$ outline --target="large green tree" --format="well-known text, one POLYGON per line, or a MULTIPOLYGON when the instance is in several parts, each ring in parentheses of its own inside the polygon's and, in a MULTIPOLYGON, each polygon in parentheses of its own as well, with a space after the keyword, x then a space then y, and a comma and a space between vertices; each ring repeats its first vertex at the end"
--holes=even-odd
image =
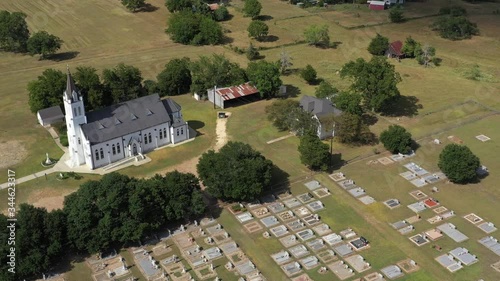
POLYGON ((416 50, 422 45, 410 36, 408 36, 405 41, 401 50, 405 57, 412 58, 414 58, 416 55, 416 50))
POLYGON ((391 125, 388 129, 382 132, 380 136, 380 140, 384 145, 384 147, 392 153, 401 153, 405 154, 411 152, 412 141, 412 137, 411 133, 407 131, 404 127, 397 125, 391 125))
POLYGON ((271 172, 273 167, 273 163, 265 158, 261 153, 253 149, 250 145, 243 143, 230 141, 217 152, 210 150, 202 155, 197 166, 197 170, 200 178, 205 186, 208 193, 217 198, 230 201, 252 201, 263 193, 269 186, 271 179, 271 172))
POLYGON ((370 131, 368 126, 364 123, 361 117, 357 115, 348 113, 343 113, 336 119, 335 128, 335 137, 339 139, 339 141, 343 143, 356 144, 370 144, 376 141, 375 135, 370 131))
POLYGON ((143 78, 140 70, 136 67, 121 63, 113 68, 109 69, 105 69, 103 72, 103 84, 106 89, 106 91, 110 93, 112 97, 113 103, 117 103, 127 101, 139 97, 143 95, 142 82, 143 78))
POLYGON ((356 93, 341 92, 333 97, 333 101, 336 107, 343 111, 344 112, 360 116, 363 114, 363 109, 361 105, 362 97, 360 94, 356 93))
POLYGON ((200 56, 199 60, 195 61, 190 64, 191 74, 191 79, 192 81, 190 89, 192 93, 197 93, 203 95, 206 93, 207 89, 211 89, 215 86, 219 87, 223 87, 242 84, 247 81, 246 73, 239 65, 228 60, 225 56, 215 54, 211 56, 200 56))
POLYGON ((17 249, 11 253, 11 247, 15 247, 15 239, 10 237, 11 233, 11 230, 14 230, 12 226, 13 222, 8 221, 8 217, 3 214, 0 214, 0 251, 3 255, 0 255, 0 280, 10 281, 14 281, 18 279, 16 279, 15 268, 13 269, 11 268, 16 265, 16 261, 11 261, 11 255, 14 260, 19 251, 17 249), (15 270, 13 272, 8 270, 15 270))
POLYGON ((270 105, 266 106, 265 111, 267 115, 268 120, 271 121, 276 128, 281 131, 291 130, 291 124, 294 118, 294 113, 299 107, 299 102, 295 100, 287 99, 280 99, 273 101, 270 105))
POLYGON ((179 11, 192 9, 193 3, 193 1, 191 0, 166 0, 165 3, 166 6, 170 13, 179 11))
POLYGON ((105 92, 99 76, 96 69, 92 67, 88 66, 78 66, 73 76, 75 80, 77 88, 80 90, 85 102, 86 109, 90 110, 94 109, 98 109, 107 106, 111 105, 113 101, 110 94, 105 92))
POLYGON ((66 75, 62 72, 58 70, 52 69, 46 69, 37 79, 29 82, 27 88, 28 88, 29 98, 28 102, 31 112, 35 113, 39 110, 53 106, 58 105, 62 105, 62 99, 63 93, 66 87, 66 75))
POLYGON ((134 12, 141 8, 145 6, 145 0, 121 0, 122 4, 129 10, 133 12, 134 12))
POLYGON ((50 55, 54 54, 60 48, 63 41, 58 37, 54 35, 50 34, 45 31, 35 32, 28 40, 27 43, 27 49, 30 55, 37 55, 37 54, 41 55, 40 59, 43 59, 50 55))
POLYGON ((397 85, 401 80, 400 74, 396 72, 394 66, 388 62, 385 57, 375 56, 368 62, 361 58, 359 58, 355 61, 351 61, 344 65, 340 73, 342 77, 349 77, 353 79, 351 90, 362 95, 364 105, 374 111, 380 112, 387 108, 388 103, 389 104, 401 95, 397 87, 397 85))
POLYGON ((249 37, 254 38, 260 41, 268 35, 268 33, 269 27, 263 21, 257 20, 252 20, 249 25, 247 31, 248 31, 248 35, 249 37))
POLYGON ((369 53, 376 56, 380 56, 384 55, 389 46, 389 42, 388 38, 381 35, 377 33, 376 35, 371 41, 368 47, 368 49, 369 53))
POLYGON ((318 46, 323 47, 328 47, 330 46, 330 42, 329 31, 328 25, 312 25, 305 29, 304 33, 304 37, 307 43, 310 45, 318 46))
POLYGON ((316 89, 315 92, 315 96, 318 98, 330 98, 337 94, 338 93, 338 89, 331 85, 332 84, 326 81, 322 81, 316 89))
POLYGON ((434 30, 438 31, 441 37, 447 39, 453 40, 457 40, 470 39, 474 35, 479 35, 479 30, 476 24, 471 22, 464 16, 443 16, 436 20, 431 27, 434 30))
POLYGON ((300 75, 308 84, 315 84, 317 81, 317 73, 315 69, 309 64, 305 66, 305 68, 301 70, 300 75))
POLYGON ((66 241, 66 219, 64 213, 59 210, 48 213, 45 208, 37 208, 31 205, 21 204, 17 215, 16 244, 19 259, 16 267, 17 273, 17 277, 21 278, 43 273, 48 271, 59 259, 61 254, 65 253, 64 248, 66 241))
POLYGON ((266 98, 273 97, 277 95, 282 84, 280 77, 280 68, 278 64, 262 60, 257 62, 249 62, 247 69, 247 74, 249 79, 255 86, 259 91, 261 97, 266 98))
POLYGON ((389 14, 389 18, 391 22, 396 23, 401 23, 406 21, 403 10, 401 7, 401 6, 398 5, 390 9, 389 14))
POLYGON ((442 151, 439 156, 438 166, 441 170, 448 178, 452 182, 463 184, 473 182, 477 180, 477 169, 481 166, 479 158, 475 155, 472 152, 466 145, 448 144, 442 151))
POLYGON ((329 161, 331 156, 329 152, 329 146, 320 140, 317 135, 313 134, 304 134, 300 139, 300 143, 298 148, 300 155, 301 163, 305 165, 312 170, 321 170, 326 171, 328 167, 329 161))
POLYGON ((220 43, 223 37, 223 32, 220 24, 207 15, 193 12, 189 10, 182 10, 181 12, 173 14, 168 21, 168 26, 165 32, 170 35, 171 39, 175 42, 183 44, 198 45, 206 45, 210 44, 212 45, 220 43))
POLYGON ((23 52, 27 50, 27 43, 30 34, 28 28, 26 21, 26 14, 20 12, 16 12, 0 11, 0 50, 18 52, 23 52))
POLYGON ((255 18, 260 15, 260 14, 262 7, 261 3, 257 0, 245 0, 243 11, 244 15, 248 17, 255 18))
POLYGON ((190 65, 191 63, 190 59, 186 57, 182 58, 178 58, 170 60, 165 66, 163 70, 157 76, 158 85, 159 90, 162 95, 175 95, 182 94, 188 92, 192 82, 191 77, 190 65))

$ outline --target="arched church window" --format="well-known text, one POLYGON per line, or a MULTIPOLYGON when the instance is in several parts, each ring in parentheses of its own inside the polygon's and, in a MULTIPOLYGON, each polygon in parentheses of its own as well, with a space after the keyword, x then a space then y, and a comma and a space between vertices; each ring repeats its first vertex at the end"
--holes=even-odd
POLYGON ((100 148, 100 158, 103 159, 104 157, 104 155, 103 148, 100 148))

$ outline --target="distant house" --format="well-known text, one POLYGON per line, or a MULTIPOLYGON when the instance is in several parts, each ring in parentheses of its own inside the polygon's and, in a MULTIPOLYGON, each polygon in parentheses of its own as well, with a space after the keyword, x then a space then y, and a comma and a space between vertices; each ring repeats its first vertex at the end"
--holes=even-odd
POLYGON ((60 106, 59 105, 43 109, 38 111, 37 114, 37 118, 39 123, 43 126, 48 126, 52 124, 64 121, 65 116, 62 111, 60 106))
POLYGON ((243 84, 235 86, 220 88, 215 87, 214 89, 208 89, 207 94, 209 101, 213 103, 217 106, 223 109, 228 106, 231 101, 237 100, 243 100, 246 98, 251 96, 253 98, 260 91, 248 82, 243 84))
POLYGON ((401 58, 403 55, 402 50, 403 44, 400 40, 390 43, 388 48, 386 51, 385 55, 389 58, 401 58))
POLYGON ((211 4, 207 4, 209 8, 212 12, 218 9, 219 9, 220 5, 219 7, 219 4, 215 3, 211 4))
POLYGON ((310 96, 303 96, 300 102, 300 107, 304 110, 312 113, 314 119, 316 119, 318 123, 318 127, 317 134, 320 139, 324 139, 332 136, 334 131, 333 126, 329 127, 326 126, 325 121, 330 118, 334 116, 338 116, 343 112, 334 106, 330 100, 326 99, 322 99, 310 96))
POLYGON ((369 9, 372 10, 385 10, 386 6, 386 1, 368 1, 369 5, 369 9))

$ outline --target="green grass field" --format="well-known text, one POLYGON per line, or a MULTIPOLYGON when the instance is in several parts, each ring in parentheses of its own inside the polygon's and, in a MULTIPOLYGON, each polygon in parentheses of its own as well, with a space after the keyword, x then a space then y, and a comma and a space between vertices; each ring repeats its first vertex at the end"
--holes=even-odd
MULTIPOLYGON (((492 77, 500 77, 500 58, 498 54, 500 17, 492 12, 500 7, 499 3, 468 4, 457 0, 441 0, 419 3, 408 3, 405 9, 409 18, 433 15, 440 7, 458 3, 466 7, 472 21, 477 23, 482 34, 465 41, 449 41, 441 38, 428 27, 433 17, 410 20, 403 24, 387 23, 387 11, 369 11, 366 6, 336 5, 327 9, 302 9, 278 0, 262 1, 264 18, 270 29, 271 41, 252 43, 267 50, 260 51, 267 61, 277 61, 283 45, 292 44, 284 48, 293 58, 293 69, 300 69, 310 64, 318 71, 318 75, 342 90, 348 89, 349 81, 341 79, 337 73, 345 63, 358 57, 371 58, 366 49, 373 35, 379 33, 393 40, 403 40, 410 35, 418 41, 435 46, 443 66, 425 69, 413 60, 392 61, 404 80, 398 85, 402 95, 415 97, 421 107, 415 117, 382 117, 370 128, 378 134, 390 124, 397 123, 408 128, 417 139, 425 137, 414 161, 431 170, 436 170, 436 159, 441 148, 427 142, 438 136, 445 144, 447 135, 459 136, 493 173, 478 184, 463 186, 439 184, 441 191, 434 196, 459 215, 451 220, 472 239, 462 244, 479 257, 480 262, 452 275, 432 260, 438 253, 426 245, 419 248, 390 228, 387 223, 405 218, 411 213, 405 206, 391 211, 379 203, 366 207, 330 184, 334 196, 324 199, 329 209, 321 216, 335 229, 350 226, 357 228, 373 242, 373 248, 362 253, 375 269, 410 256, 422 266, 421 270, 399 280, 495 280, 497 274, 489 266, 495 259, 492 252, 475 242, 483 234, 459 216, 473 212, 500 226, 500 218, 492 213, 500 199, 500 191, 494 187, 500 179, 496 172, 500 167, 494 156, 499 154, 497 125, 500 117, 485 117, 500 109, 500 83, 467 80, 462 73, 475 64, 492 77), (337 48, 319 49, 300 43, 304 29, 312 24, 325 24, 329 26, 331 40, 337 43, 337 48), (493 140, 483 143, 473 137, 479 134, 488 135, 493 140), (381 24, 369 27, 349 30, 341 26, 357 26, 362 24, 381 24), (473 102, 489 106, 489 110, 473 102)), ((64 71, 68 63, 72 69, 82 65, 93 66, 100 71, 122 62, 139 67, 145 79, 153 79, 170 59, 186 56, 195 59, 200 55, 222 54, 245 67, 248 59, 224 46, 185 46, 173 43, 164 32, 166 21, 170 15, 162 0, 146 1, 159 8, 152 12, 131 14, 118 1, 68 0, 55 4, 49 1, 8 0, 0 2, 0 10, 23 11, 28 15, 27 19, 31 32, 45 30, 62 38, 65 42, 60 52, 70 59, 58 61, 44 60, 20 54, 0 53, 0 108, 0 142, 12 144, 9 150, 23 149, 27 152, 17 163, 1 169, 13 168, 19 178, 44 169, 40 164, 48 151, 52 158, 58 158, 62 153, 45 129, 37 125, 36 116, 29 111, 26 85, 49 67, 64 71)), ((299 141, 295 136, 272 144, 265 143, 287 133, 277 131, 267 120, 263 108, 273 101, 265 100, 227 109, 233 114, 228 121, 229 139, 248 142, 274 162, 284 173, 275 183, 281 183, 286 175, 291 183, 311 173, 300 163, 297 147, 299 141)), ((139 167, 129 168, 121 171, 131 176, 150 176, 198 156, 215 143, 215 112, 209 103, 197 102, 189 94, 173 98, 183 106, 184 117, 200 134, 194 141, 174 148, 166 148, 149 154, 153 162, 139 167)), ((373 146, 353 147, 334 143, 334 151, 347 160, 363 159, 341 169, 350 175, 378 201, 396 196, 404 205, 413 201, 408 193, 412 187, 397 175, 402 169, 400 165, 367 166, 365 162, 379 157, 363 158, 372 154, 373 146)), ((27 202, 53 209, 61 206, 64 195, 71 193, 85 180, 99 178, 88 174, 80 181, 69 180, 57 181, 53 174, 48 180, 40 179, 21 184, 17 188, 17 203, 27 202)), ((224 211, 220 219, 269 280, 287 280, 268 255, 280 245, 253 235, 243 235, 237 221, 224 211)), ((229 8, 232 19, 223 23, 230 44, 245 49, 251 41, 246 31, 250 19, 240 13, 244 1, 234 0, 229 8)), ((313 95, 316 87, 308 85, 296 74, 281 77, 285 84, 295 88, 299 98, 304 94, 313 95)), ((77 281, 88 270, 77 262, 67 278, 77 281)), ((333 275, 320 276, 310 270, 313 280, 331 280, 333 275)), ((454 245, 445 239, 437 242, 449 251, 454 245)), ((292 192, 304 191, 300 183, 292 186, 292 192)), ((2 207, 6 199, 6 190, 0 192, 2 207)), ((6 182, 7 173, 1 171, 0 182, 6 182)), ((418 231, 424 230, 426 221, 416 225, 418 231)), ((329 179, 321 175, 320 180, 330 185, 329 179)), ((223 276, 224 280, 231 280, 232 276, 223 276)))

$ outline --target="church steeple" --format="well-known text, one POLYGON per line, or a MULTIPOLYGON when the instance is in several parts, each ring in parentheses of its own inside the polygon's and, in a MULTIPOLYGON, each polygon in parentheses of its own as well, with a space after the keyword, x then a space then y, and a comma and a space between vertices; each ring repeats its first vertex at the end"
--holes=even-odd
POLYGON ((65 93, 67 101, 72 99, 74 103, 75 102, 79 100, 79 96, 73 79, 71 73, 69 69, 69 65, 67 65, 67 85, 65 93))

